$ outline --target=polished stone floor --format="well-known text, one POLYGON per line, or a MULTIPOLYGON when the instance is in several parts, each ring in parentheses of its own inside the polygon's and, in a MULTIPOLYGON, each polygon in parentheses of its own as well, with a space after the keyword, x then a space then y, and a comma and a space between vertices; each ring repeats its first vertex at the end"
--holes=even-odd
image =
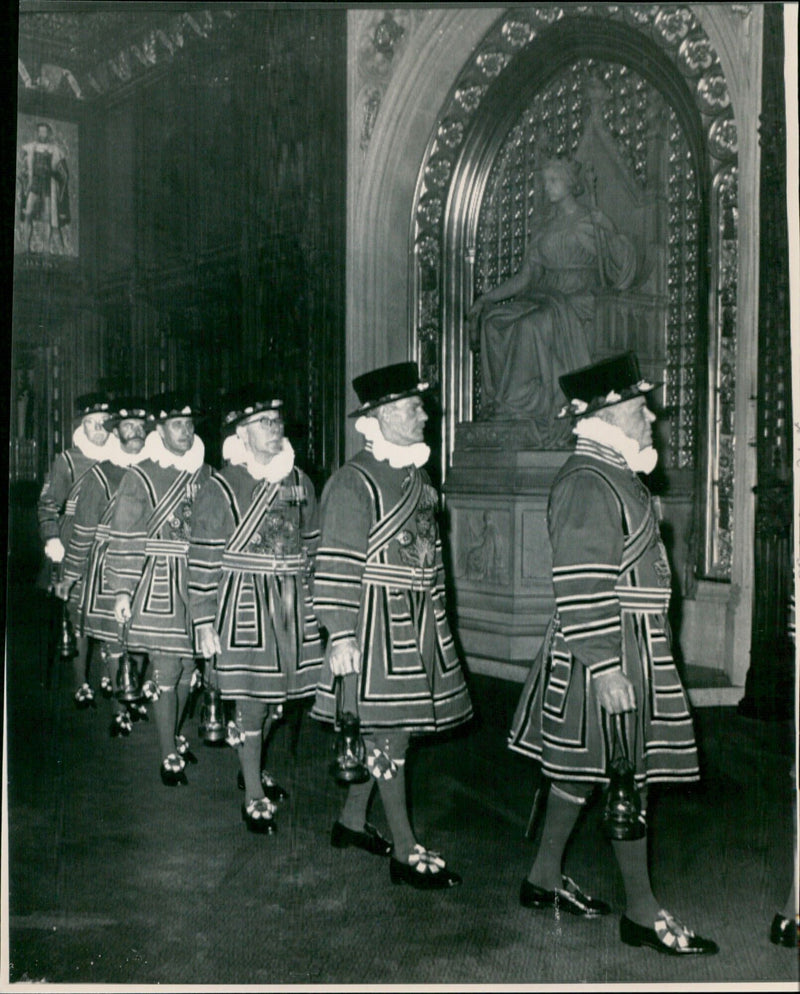
MULTIPOLYGON (((247 985, 307 988, 318 985, 435 985, 590 986, 630 984, 635 988, 766 983, 770 989, 798 989, 798 953, 768 943, 769 922, 786 898, 792 871, 791 797, 788 774, 793 748, 792 723, 755 721, 726 708, 701 709, 695 716, 704 774, 700 785, 659 791, 651 803, 653 881, 662 902, 701 934, 717 939, 720 954, 684 961, 625 946, 617 938, 623 890, 594 805, 579 825, 567 852, 565 869, 587 890, 613 902, 615 914, 589 922, 520 908, 517 891, 535 853, 535 841, 525 836, 538 775, 532 764, 506 750, 504 739, 520 687, 490 678, 470 678, 477 718, 457 733, 418 742, 409 761, 413 823, 420 841, 442 852, 465 881, 451 892, 430 894, 391 885, 386 861, 355 850, 333 850, 328 838, 343 795, 328 773, 334 738, 300 707, 290 709, 271 737, 269 768, 291 794, 278 813, 279 830, 273 838, 248 834, 241 820, 233 750, 202 745, 196 713, 185 722, 200 763, 188 768, 189 786, 170 789, 160 784, 155 725, 139 721, 128 738, 109 737, 110 702, 99 699, 97 709, 79 712, 72 706, 69 668, 48 652, 49 601, 25 581, 8 588, 7 691, 8 859, 8 973, 3 980, 61 985, 247 985)), ((385 831, 382 808, 375 802, 371 819, 385 831)))

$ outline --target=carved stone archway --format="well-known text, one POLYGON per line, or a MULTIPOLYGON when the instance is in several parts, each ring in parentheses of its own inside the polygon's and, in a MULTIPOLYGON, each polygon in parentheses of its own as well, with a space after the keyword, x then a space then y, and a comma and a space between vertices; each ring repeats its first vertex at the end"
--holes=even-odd
MULTIPOLYGON (((351 110, 348 240, 347 380, 370 364, 414 357, 424 360, 423 345, 417 335, 416 229, 421 167, 438 132, 442 110, 452 98, 464 67, 485 50, 485 40, 506 15, 500 8, 452 8, 416 11, 377 89, 373 87, 370 101, 364 101, 365 78, 361 75, 359 43, 384 14, 354 10, 348 13, 351 110), (362 102, 369 110, 369 128, 362 127, 362 102)), ((734 450, 734 517, 737 529, 729 583, 698 583, 695 600, 686 606, 683 620, 699 655, 724 669, 733 687, 742 687, 749 660, 752 590, 753 486, 755 482, 754 451, 742 443, 734 450)), ((735 436, 750 439, 755 431, 755 383, 758 250, 758 142, 755 128, 746 127, 737 135, 740 200, 738 257, 736 263, 736 302, 739 328, 734 382, 735 436)), ((760 109, 761 6, 696 4, 688 8, 716 51, 737 119, 748 122, 756 118, 760 109)), ((599 16, 599 4, 564 7, 560 16, 599 16)), ((347 439, 349 452, 358 443, 351 433, 347 439)), ((445 409, 453 402, 446 390, 442 397, 445 409)), ((506 13, 516 15, 531 8, 509 8, 506 13)), ((706 702, 721 703, 718 693, 706 702)))
MULTIPOLYGON (((466 340, 464 315, 477 291, 473 267, 490 176, 507 138, 537 94, 550 83, 551 102, 539 107, 542 117, 561 116, 556 152, 574 155, 588 123, 580 104, 581 75, 594 71, 610 76, 612 66, 621 66, 639 80, 639 91, 622 96, 612 128, 622 151, 627 146, 633 170, 663 172, 661 198, 667 202, 659 236, 664 257, 662 342, 654 345, 652 358, 643 342, 625 341, 653 360, 647 374, 665 382, 664 403, 671 423, 666 458, 673 469, 688 471, 699 497, 694 531, 698 536, 697 575, 729 580, 733 523, 733 435, 736 361, 737 135, 726 78, 708 35, 687 7, 595 4, 589 9, 544 4, 510 11, 494 24, 463 69, 442 108, 420 171, 414 225, 414 344, 425 378, 441 385, 445 402, 441 459, 446 468, 453 453, 456 424, 473 420, 475 377, 466 340), (635 101, 648 83, 670 109, 669 145, 660 164, 640 161, 648 110, 640 110, 638 136, 630 122, 636 115, 635 101)), ((523 244, 527 220, 519 203, 509 195, 504 222, 496 226, 507 239, 523 244)), ((610 86, 631 85, 616 73, 610 86)), ((553 136, 560 123, 540 122, 553 136)))

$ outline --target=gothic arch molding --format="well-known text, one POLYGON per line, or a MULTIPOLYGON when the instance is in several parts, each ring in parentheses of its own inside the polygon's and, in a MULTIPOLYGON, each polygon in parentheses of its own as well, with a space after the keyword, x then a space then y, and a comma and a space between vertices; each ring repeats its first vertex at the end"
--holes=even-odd
MULTIPOLYGON (((482 7, 427 10, 414 29, 401 56, 395 60, 367 148, 359 147, 357 126, 351 131, 348 179, 347 382, 371 363, 398 361, 411 357, 424 361, 432 343, 420 335, 419 290, 416 270, 418 209, 423 164, 428 164, 431 144, 439 137, 439 122, 463 78, 463 71, 477 53, 486 56, 486 39, 513 10, 482 7)), ((737 535, 729 584, 700 585, 697 601, 684 606, 684 626, 706 663, 725 671, 733 688, 742 687, 749 664, 752 601, 755 452, 745 441, 755 437, 755 367, 758 296, 758 133, 754 126, 741 129, 737 136, 739 177, 743 197, 739 206, 739 249, 736 273, 736 297, 739 320, 735 384, 735 435, 744 441, 735 451, 735 515, 737 535)), ((689 8, 717 53, 729 86, 731 103, 741 121, 756 121, 760 110, 762 15, 759 5, 694 4, 689 8)), ((347 448, 351 453, 359 442, 348 429, 347 448)), ((480 87, 490 80, 480 72, 474 82, 480 87)), ((467 102, 475 96, 467 87, 459 95, 467 102)), ((355 405, 348 386, 344 409, 355 405)), ((583 16, 601 5, 582 5, 583 16)), ((358 115, 352 89, 351 112, 358 115)), ((725 703, 736 703, 735 693, 725 703)), ((351 38, 351 58, 356 56, 351 38)))
POLYGON ((414 347, 426 378, 440 384, 445 406, 440 457, 446 467, 454 446, 456 423, 472 419, 471 357, 465 344, 464 315, 472 300, 471 276, 462 272, 459 260, 474 250, 477 223, 489 171, 500 144, 533 95, 577 59, 594 58, 632 68, 658 91, 677 118, 690 150, 699 209, 694 265, 685 285, 697 314, 679 330, 677 316, 686 304, 671 302, 669 376, 673 407, 677 396, 682 408, 672 433, 687 436, 690 453, 683 461, 696 469, 698 489, 702 492, 700 569, 725 579, 730 566, 730 533, 718 534, 733 497, 733 439, 720 437, 719 424, 732 421, 735 386, 729 354, 722 356, 721 325, 727 322, 727 344, 735 342, 729 327, 736 314, 734 307, 722 314, 718 299, 736 297, 736 273, 722 261, 725 246, 713 226, 727 209, 727 218, 737 218, 737 134, 726 80, 708 36, 688 8, 659 8, 655 5, 597 5, 574 12, 550 4, 515 10, 498 19, 462 70, 441 109, 422 164, 416 192, 413 249, 415 254, 412 311, 414 347), (706 240, 711 242, 713 292, 709 300, 706 240), (681 337, 690 337, 689 355, 681 337))

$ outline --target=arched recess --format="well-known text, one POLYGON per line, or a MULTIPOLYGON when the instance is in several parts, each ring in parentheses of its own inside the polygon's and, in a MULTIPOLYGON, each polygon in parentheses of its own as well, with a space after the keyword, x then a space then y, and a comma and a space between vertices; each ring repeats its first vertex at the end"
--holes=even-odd
MULTIPOLYGON (((731 100, 720 61, 703 27, 688 8, 652 5, 598 5, 576 8, 547 5, 509 10, 493 25, 464 67, 441 108, 420 169, 414 204, 411 309, 415 351, 426 378, 439 384, 443 399, 441 458, 445 471, 455 444, 456 425, 473 420, 474 373, 463 319, 476 290, 471 270, 484 200, 492 170, 505 140, 538 92, 580 59, 625 66, 661 95, 681 134, 691 167, 690 193, 697 203, 692 265, 675 268, 667 258, 668 281, 664 288, 663 369, 665 407, 671 423, 671 466, 682 474, 684 491, 697 494, 694 526, 685 530, 695 536, 688 575, 729 581, 732 555, 734 470, 733 448, 736 388, 738 199, 737 136, 731 100)), ((677 236, 676 226, 661 233, 667 255, 677 236)), ((679 162, 665 182, 668 186, 683 167, 679 162)))

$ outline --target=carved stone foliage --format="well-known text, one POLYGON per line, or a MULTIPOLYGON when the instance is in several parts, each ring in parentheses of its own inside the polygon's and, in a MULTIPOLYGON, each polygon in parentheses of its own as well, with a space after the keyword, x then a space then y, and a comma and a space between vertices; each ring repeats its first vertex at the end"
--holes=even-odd
POLYGON ((716 579, 725 579, 730 575, 733 547, 734 454, 735 444, 734 429, 737 305, 738 239, 738 171, 734 165, 720 171, 715 181, 711 206, 712 224, 712 243, 716 245, 714 283, 714 316, 709 343, 709 360, 716 389, 715 418, 710 431, 708 472, 710 477, 709 502, 710 527, 707 531, 705 557, 708 575, 716 579))
MULTIPOLYGON (((657 199, 652 237, 654 277, 639 287, 649 299, 648 310, 633 308, 622 323, 636 339, 636 328, 661 328, 655 357, 663 377, 663 419, 667 420, 666 463, 676 469, 693 469, 701 452, 717 444, 721 450, 713 488, 709 488, 717 558, 711 565, 714 576, 728 576, 733 482, 732 438, 724 428, 732 425, 736 347, 736 246, 738 238, 736 199, 737 129, 726 80, 713 45, 688 5, 600 4, 540 4, 507 10, 482 40, 456 80, 440 113, 421 166, 412 235, 416 291, 413 318, 422 376, 448 390, 447 380, 462 377, 462 370, 443 367, 443 356, 453 356, 452 339, 463 337, 464 301, 443 298, 443 288, 453 282, 446 267, 464 265, 467 275, 454 281, 478 294, 516 271, 536 204, 531 183, 509 181, 510 173, 530 174, 544 153, 574 154, 579 147, 591 102, 589 82, 597 78, 609 94, 602 108, 602 122, 634 188, 657 199), (494 84, 544 35, 578 22, 585 22, 582 34, 592 37, 592 23, 614 22, 641 35, 682 83, 702 133, 702 163, 692 154, 667 90, 613 54, 604 59, 577 56, 571 64, 559 63, 543 81, 503 145, 491 152, 494 172, 484 182, 475 245, 467 245, 464 260, 450 260, 443 232, 453 227, 445 212, 463 170, 460 156, 494 84), (698 411, 709 407, 703 424, 716 425, 717 439, 698 438, 698 411), (700 254, 707 251, 713 263, 707 303, 700 254), (716 203, 724 223, 720 229, 703 213, 716 203), (707 384, 697 374, 705 360, 706 344, 711 355, 707 384), (708 324, 708 340, 697 335, 708 324)), ((471 416, 480 413, 480 374, 472 365, 471 416)))
POLYGON ((364 153, 370 142, 383 97, 394 67, 405 49, 419 16, 412 9, 394 9, 366 11, 359 14, 357 33, 357 56, 358 94, 356 100, 356 112, 359 131, 359 147, 364 153))

